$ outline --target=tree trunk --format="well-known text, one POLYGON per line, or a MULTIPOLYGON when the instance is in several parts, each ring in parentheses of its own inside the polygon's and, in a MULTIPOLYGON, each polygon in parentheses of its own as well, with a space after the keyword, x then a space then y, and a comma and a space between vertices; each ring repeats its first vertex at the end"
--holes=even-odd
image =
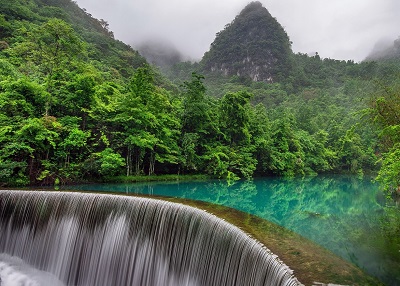
POLYGON ((135 175, 140 175, 141 156, 142 151, 141 150, 139 147, 134 148, 136 149, 135 154, 135 175))
POLYGON ((156 152, 152 151, 150 153, 149 165, 149 169, 148 174, 149 176, 154 174, 155 166, 155 153, 156 152))
POLYGON ((127 171, 126 175, 129 176, 132 174, 132 152, 131 147, 128 146, 128 148, 126 158, 126 165, 127 171))

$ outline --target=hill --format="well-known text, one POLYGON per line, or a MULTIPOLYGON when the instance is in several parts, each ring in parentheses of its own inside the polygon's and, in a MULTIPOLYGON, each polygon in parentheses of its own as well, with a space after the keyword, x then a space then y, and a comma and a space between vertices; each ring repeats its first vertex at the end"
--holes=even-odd
POLYGON ((287 75, 291 67, 290 57, 292 53, 289 39, 283 28, 277 21, 260 2, 250 2, 230 24, 226 25, 224 30, 218 33, 210 49, 204 56, 201 63, 206 71, 216 72, 216 71, 228 76, 236 75, 243 77, 249 77, 254 81, 274 82, 287 75))
POLYGON ((400 38, 396 39, 391 45, 378 48, 379 46, 373 51, 371 53, 366 59, 368 61, 386 61, 395 60, 400 61, 400 38))
POLYGON ((122 75, 127 76, 133 72, 133 68, 143 65, 146 61, 138 52, 122 42, 114 39, 113 34, 108 28, 108 24, 104 19, 99 20, 94 18, 90 13, 80 8, 74 1, 66 0, 16 0, 10 1, 4 0, 0 0, 0 23, 1 27, 0 32, 0 38, 3 46, 11 44, 17 40, 17 36, 23 36, 23 29, 27 32, 35 25, 39 25, 49 20, 54 18, 62 20, 70 24, 82 40, 88 44, 89 58, 103 63, 118 70, 122 75))

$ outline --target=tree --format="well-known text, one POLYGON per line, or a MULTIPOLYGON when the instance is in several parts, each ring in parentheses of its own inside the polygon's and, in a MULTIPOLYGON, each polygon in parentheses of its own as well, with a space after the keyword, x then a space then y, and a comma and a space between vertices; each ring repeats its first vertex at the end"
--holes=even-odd
POLYGON ((116 106, 116 112, 115 116, 112 120, 114 125, 114 136, 119 145, 123 147, 124 151, 122 152, 126 157, 127 171, 127 175, 135 174, 137 175, 143 172, 146 165, 147 168, 147 174, 152 175, 155 171, 155 162, 177 164, 178 162, 178 146, 177 144, 180 126, 179 121, 176 117, 167 92, 161 88, 155 86, 152 72, 149 66, 144 66, 136 71, 127 87, 127 92, 121 96, 116 106))
POLYGON ((26 60, 20 63, 30 69, 29 64, 33 65, 34 73, 38 72, 47 92, 47 97, 45 101, 45 116, 49 115, 49 110, 57 101, 56 93, 57 93, 67 72, 71 70, 74 66, 74 60, 80 56, 85 54, 85 46, 69 24, 59 19, 52 19, 38 27, 34 27, 27 34, 26 41, 18 43, 8 52, 12 55, 16 55, 26 60))
POLYGON ((104 176, 113 176, 119 173, 120 168, 124 166, 125 162, 123 158, 122 158, 120 154, 116 153, 110 148, 107 148, 102 151, 103 152, 97 153, 99 163, 99 173, 104 176))
POLYGON ((239 145, 246 145, 250 143, 249 122, 249 117, 250 99, 252 95, 250 93, 243 91, 235 93, 227 93, 222 99, 220 104, 221 120, 222 129, 226 139, 230 146, 239 145))
POLYGON ((180 146, 182 154, 182 162, 184 169, 189 171, 193 170, 200 171, 203 164, 204 157, 203 156, 206 151, 207 145, 216 132, 211 113, 212 111, 212 107, 206 95, 206 89, 203 82, 204 78, 205 77, 194 72, 191 75, 191 81, 185 81, 183 84, 182 112, 180 117, 181 121, 181 135, 180 146))
POLYGON ((294 128, 295 124, 294 119, 292 114, 288 112, 283 112, 281 118, 274 120, 272 128, 272 134, 273 146, 270 157, 269 166, 270 170, 276 174, 285 176, 304 175, 304 153, 297 134, 294 128))
MULTIPOLYGON (((9 37, 12 33, 12 27, 10 23, 5 19, 4 15, 0 14, 0 40, 2 40, 5 38, 9 37)), ((1 51, 1 47, 0 49, 1 51)))
POLYGON ((396 143, 393 147, 383 154, 380 160, 382 164, 378 175, 377 180, 381 182, 388 194, 395 194, 400 195, 400 143, 396 143))
POLYGON ((398 78, 394 83, 389 86, 387 85, 381 85, 377 87, 377 96, 371 98, 370 107, 367 111, 373 121, 380 129, 380 134, 382 153, 380 160, 382 164, 377 179, 383 183, 384 187, 389 194, 399 192, 400 188, 400 167, 399 163, 400 159, 400 154, 399 150, 400 144, 400 94, 399 89, 400 81, 398 78))
POLYGON ((258 174, 266 175, 270 171, 268 162, 270 162, 270 157, 272 153, 273 143, 271 135, 272 135, 270 118, 268 118, 266 109, 264 105, 258 103, 255 107, 250 114, 250 130, 252 142, 252 145, 254 149, 254 156, 258 162, 257 169, 258 174))
POLYGON ((152 132, 157 123, 157 119, 150 111, 147 107, 151 104, 152 98, 155 91, 155 87, 153 83, 153 77, 149 67, 143 67, 138 69, 127 86, 127 92, 120 97, 116 107, 116 112, 115 116, 112 120, 116 128, 113 131, 119 143, 123 145, 125 149, 124 153, 126 157, 127 176, 134 174, 139 175, 143 170, 143 161, 147 151, 153 149, 156 143, 157 139, 152 132))
POLYGON ((209 131, 209 127, 210 117, 208 111, 209 107, 206 101, 205 96, 206 89, 203 83, 204 76, 198 74, 193 72, 191 81, 185 81, 183 85, 184 90, 183 97, 183 103, 182 126, 182 133, 191 133, 200 134, 198 133, 207 134, 209 131))
POLYGON ((85 45, 77 35, 71 26, 62 20, 54 18, 50 20, 31 32, 29 38, 32 42, 32 47, 34 48, 30 53, 34 62, 40 65, 42 72, 51 79, 54 74, 70 66, 72 60, 85 53, 85 45))
POLYGON ((251 144, 250 119, 251 107, 249 102, 252 94, 242 91, 235 93, 228 93, 220 100, 219 107, 220 130, 223 135, 224 140, 222 141, 223 145, 219 146, 214 144, 208 147, 205 156, 209 170, 215 175, 219 177, 243 177, 248 179, 252 177, 257 165, 257 161, 253 154, 255 150, 254 145, 251 144))
MULTIPOLYGON (((45 116, 41 118, 28 118, 23 124, 21 128, 15 131, 15 138, 25 149, 18 148, 19 152, 19 156, 25 156, 24 160, 28 160, 28 177, 31 183, 34 183, 46 177, 43 172, 47 174, 46 167, 47 166, 42 163, 50 160, 57 146, 59 139, 59 130, 61 127, 54 117, 45 116)), ((7 148, 15 148, 12 143, 5 146, 7 148)))

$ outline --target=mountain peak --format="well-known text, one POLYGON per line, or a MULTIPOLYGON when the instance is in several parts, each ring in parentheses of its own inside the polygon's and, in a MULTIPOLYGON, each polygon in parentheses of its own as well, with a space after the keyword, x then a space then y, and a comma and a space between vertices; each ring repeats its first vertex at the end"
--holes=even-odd
POLYGON ((287 73, 290 67, 291 44, 287 35, 283 28, 277 21, 261 3, 257 1, 248 4, 230 24, 226 25, 224 30, 218 33, 208 52, 203 56, 202 63, 206 71, 219 72, 227 76, 237 75, 238 76, 249 77, 254 81, 259 81, 272 82, 287 73))
POLYGON ((241 12, 241 14, 244 13, 246 13, 257 10, 264 9, 266 10, 266 8, 264 8, 261 2, 257 1, 253 1, 248 4, 247 5, 241 12))

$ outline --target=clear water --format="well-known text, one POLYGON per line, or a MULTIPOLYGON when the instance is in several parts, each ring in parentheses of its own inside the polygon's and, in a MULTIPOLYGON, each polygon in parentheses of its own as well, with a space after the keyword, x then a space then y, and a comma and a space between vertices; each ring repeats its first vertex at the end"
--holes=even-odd
POLYGON ((274 178, 257 179, 251 182, 245 181, 229 185, 224 181, 130 184, 106 184, 74 186, 74 189, 82 191, 107 191, 132 194, 152 195, 184 198, 209 202, 234 208, 263 218, 278 224, 299 234, 327 248, 345 259, 354 263, 388 285, 400 285, 400 246, 396 244, 397 239, 393 240, 382 233, 382 225, 386 223, 397 223, 393 219, 388 222, 385 204, 385 197, 380 193, 378 184, 373 183, 370 179, 345 176, 326 176, 322 177, 286 179, 274 178))

